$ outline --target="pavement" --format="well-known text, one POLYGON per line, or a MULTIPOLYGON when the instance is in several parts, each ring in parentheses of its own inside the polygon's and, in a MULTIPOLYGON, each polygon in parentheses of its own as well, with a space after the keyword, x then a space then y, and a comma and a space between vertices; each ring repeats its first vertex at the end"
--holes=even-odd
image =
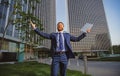
MULTIPOLYGON (((87 69, 87 74, 89 74, 93 76, 120 76, 120 62, 110 62, 96 61, 88 61, 87 63, 87 67, 88 71, 87 69)), ((84 74, 84 61, 80 60, 76 60, 72 59, 74 60, 70 60, 70 65, 68 65, 68 68, 74 70, 82 71, 84 74)))
MULTIPOLYGON (((101 61, 87 61, 87 74, 89 74, 93 76, 120 76, 120 62, 115 62, 101 61)), ((68 63, 68 69, 74 70, 81 71, 84 73, 84 61, 76 59, 70 59, 68 63)), ((51 58, 47 58, 45 59, 39 59, 38 62, 48 64, 50 65, 52 60, 51 58)))

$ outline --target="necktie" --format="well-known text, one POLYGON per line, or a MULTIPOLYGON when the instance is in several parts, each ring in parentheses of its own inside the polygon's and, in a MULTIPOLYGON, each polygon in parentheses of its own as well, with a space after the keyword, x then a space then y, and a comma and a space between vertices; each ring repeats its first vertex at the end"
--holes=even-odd
POLYGON ((63 50, 63 42, 62 33, 59 33, 59 49, 62 50, 63 50))

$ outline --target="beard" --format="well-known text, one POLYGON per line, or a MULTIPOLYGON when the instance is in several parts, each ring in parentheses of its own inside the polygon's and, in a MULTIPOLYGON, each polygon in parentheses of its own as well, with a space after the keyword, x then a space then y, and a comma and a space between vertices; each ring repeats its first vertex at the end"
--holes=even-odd
POLYGON ((58 28, 58 31, 63 31, 63 28, 58 28))

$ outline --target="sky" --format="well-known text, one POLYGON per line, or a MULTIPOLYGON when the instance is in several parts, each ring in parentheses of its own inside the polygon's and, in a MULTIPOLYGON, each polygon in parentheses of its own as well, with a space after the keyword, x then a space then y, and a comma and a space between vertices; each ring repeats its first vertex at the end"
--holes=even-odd
POLYGON ((120 28, 120 0, 103 0, 104 7, 106 15, 108 25, 110 33, 112 44, 113 45, 120 45, 120 30, 119 32, 120 28))
MULTIPOLYGON (((119 35, 120 31, 119 32, 120 28, 120 0, 103 0, 104 8, 106 16, 107 21, 110 34, 111 40, 112 45, 120 45, 120 33, 119 35)), ((60 21, 62 21, 64 24, 65 25, 67 25, 67 15, 65 1, 67 0, 56 0, 56 23, 60 21)), ((67 31, 67 27, 65 26, 65 29, 63 30, 67 31)))
POLYGON ((66 17, 67 13, 66 10, 67 12, 65 2, 67 0, 56 0, 56 24, 59 22, 63 22, 65 26, 64 32, 65 31, 67 31, 67 25, 66 27, 67 23, 67 15, 66 17))

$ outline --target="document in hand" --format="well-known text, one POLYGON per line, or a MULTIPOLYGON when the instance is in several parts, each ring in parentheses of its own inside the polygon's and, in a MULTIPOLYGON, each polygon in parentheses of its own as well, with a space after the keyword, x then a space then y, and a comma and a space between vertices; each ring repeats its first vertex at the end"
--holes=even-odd
POLYGON ((93 24, 87 23, 81 28, 82 33, 83 32, 87 32, 87 29, 91 29, 93 26, 93 24))

